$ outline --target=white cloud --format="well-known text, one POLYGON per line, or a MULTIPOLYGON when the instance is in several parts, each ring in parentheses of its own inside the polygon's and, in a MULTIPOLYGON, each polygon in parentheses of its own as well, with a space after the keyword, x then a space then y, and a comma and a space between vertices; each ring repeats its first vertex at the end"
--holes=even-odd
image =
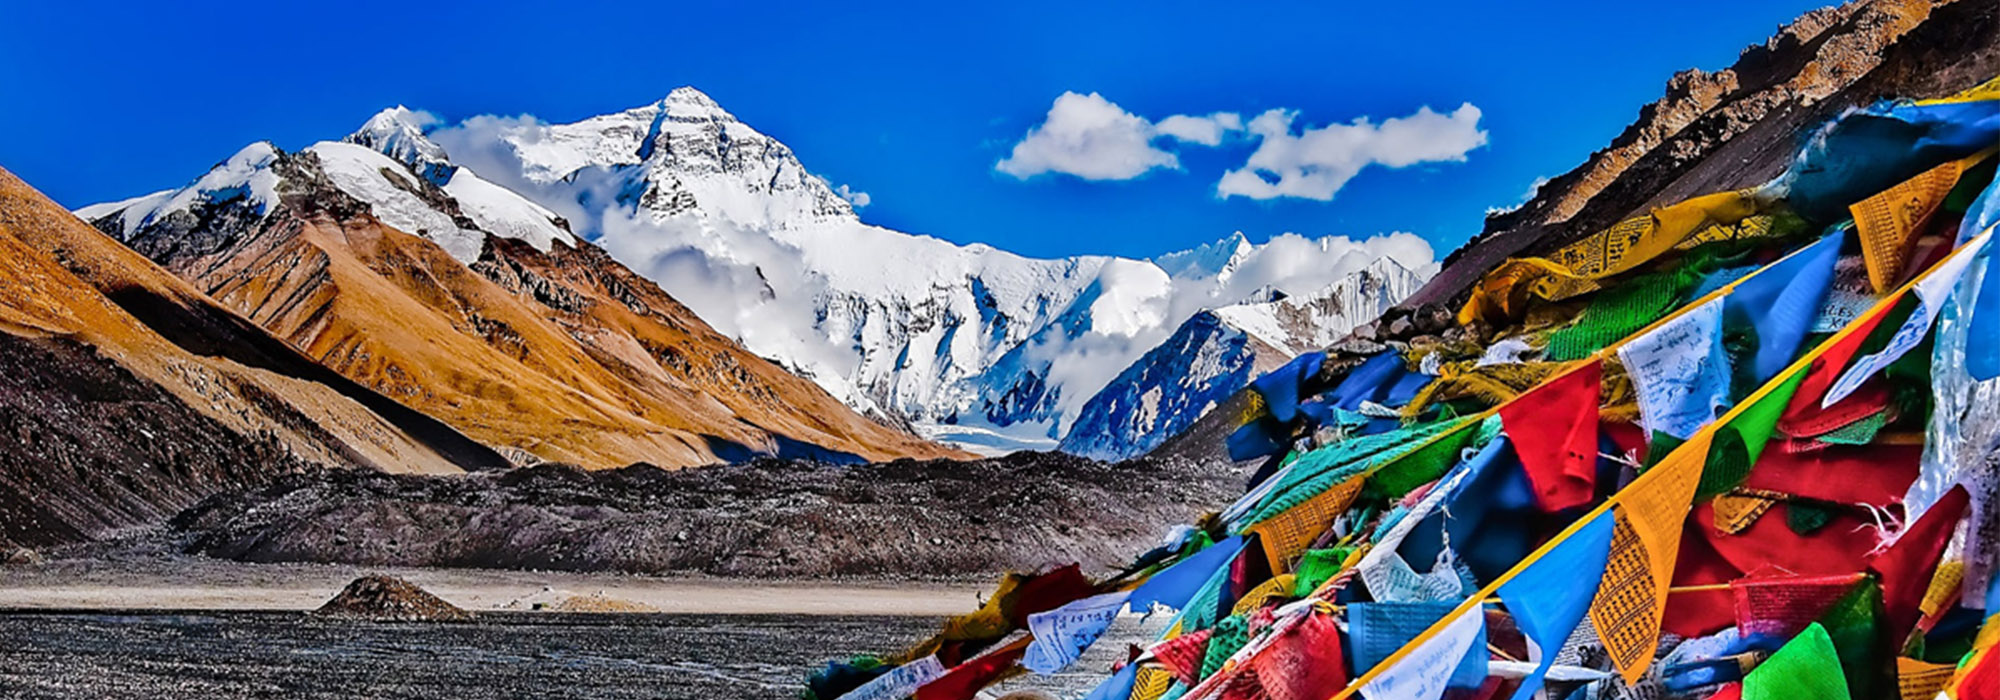
POLYGON ((1364 167, 1373 164, 1396 168, 1427 162, 1463 162, 1470 151, 1487 144, 1487 132, 1479 128, 1481 109, 1467 102, 1447 115, 1424 107, 1409 116, 1388 119, 1378 124, 1363 116, 1350 123, 1305 129, 1295 136, 1291 129, 1298 112, 1287 110, 1269 110, 1249 122, 1248 131, 1262 140, 1243 168, 1226 172, 1216 187, 1218 195, 1225 198, 1239 195, 1257 199, 1293 197, 1327 201, 1364 167))
POLYGON ((1169 136, 1182 141, 1208 146, 1218 146, 1227 132, 1243 130, 1242 118, 1236 113, 1219 112, 1204 117, 1175 115, 1162 120, 1155 125, 1155 130, 1159 135, 1169 136))
POLYGON ((1067 91, 1055 100, 1043 123, 1034 127, 994 169, 1023 180, 1044 173, 1064 173, 1090 180, 1122 180, 1134 178, 1156 168, 1179 168, 1177 155, 1154 145, 1162 137, 1204 145, 1218 145, 1226 132, 1241 129, 1241 117, 1232 113, 1219 113, 1203 117, 1180 115, 1170 116, 1157 125, 1127 111, 1094 92, 1087 95, 1067 91))
POLYGON ((1517 203, 1503 207, 1497 207, 1489 206, 1485 212, 1487 216, 1491 216, 1513 212, 1533 200, 1543 186, 1551 181, 1547 176, 1538 176, 1530 184, 1517 203))
POLYGON ((835 192, 857 209, 869 206, 873 198, 866 192, 852 189, 846 183, 834 188, 835 192))

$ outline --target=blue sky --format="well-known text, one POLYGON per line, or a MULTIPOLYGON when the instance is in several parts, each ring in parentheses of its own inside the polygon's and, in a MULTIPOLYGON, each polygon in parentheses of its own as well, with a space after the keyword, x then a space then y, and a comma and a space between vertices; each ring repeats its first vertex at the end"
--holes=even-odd
MULTIPOLYGON (((351 2, 311 9, 295 3, 16 3, 0 26, 0 163, 70 207, 178 186, 254 139, 293 149, 346 134, 378 109, 400 103, 456 120, 487 113, 567 121, 651 102, 678 85, 695 85, 746 122, 792 146, 809 169, 870 196, 862 218, 884 226, 1041 256, 1093 253, 1147 256, 1215 240, 1240 229, 1257 241, 1287 231, 1312 236, 1412 231, 1432 241, 1440 256, 1478 230, 1486 208, 1515 204, 1536 178, 1563 173, 1617 134, 1677 69, 1727 67, 1739 53, 1820 0, 1621 2, 1274 3, 1251 9, 1192 3, 1010 2, 971 7, 816 4, 525 2, 504 0, 465 10, 418 3, 351 2), (1233 113, 1245 123, 1270 110, 1288 110, 1290 135, 1366 117, 1374 125, 1428 108, 1460 119, 1439 132, 1414 128, 1394 137, 1336 128, 1326 144, 1277 143, 1250 130, 1224 130, 1213 146, 1159 135, 1141 158, 1170 154, 1178 167, 1153 167, 1130 179, 1084 179, 1061 169, 1119 176, 1133 168, 1102 167, 1101 149, 997 169, 1066 92, 1094 94, 1136 120, 1140 149, 1169 116, 1233 113), (1367 164, 1322 202, 1325 179, 1258 193, 1217 196, 1224 176, 1253 160, 1306 167, 1407 160, 1403 168, 1367 164)), ((1286 185, 1285 174, 1270 169, 1256 180, 1286 185)))

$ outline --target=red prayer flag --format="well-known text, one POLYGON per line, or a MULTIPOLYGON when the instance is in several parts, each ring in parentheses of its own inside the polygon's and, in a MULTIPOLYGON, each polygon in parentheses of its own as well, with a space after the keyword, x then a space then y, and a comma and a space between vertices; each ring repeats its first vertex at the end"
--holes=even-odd
POLYGON ((1021 585, 1016 601, 1008 613, 1014 629, 1024 629, 1030 615, 1048 611, 1096 593, 1095 588, 1081 572, 1079 564, 1071 564, 1037 576, 1021 585))
POLYGON ((1959 700, 2000 700, 2000 651, 1989 650, 1969 668, 1958 682, 1957 691, 1959 700))
POLYGON ((1213 629, 1205 629, 1184 634, 1157 644, 1151 650, 1157 661, 1183 685, 1193 686, 1197 683, 1209 640, 1213 633, 1213 629))
POLYGON ((1024 637, 1005 646, 959 665, 940 677, 919 687, 914 696, 915 700, 970 700, 981 690, 1003 679, 1013 670, 1031 642, 1032 637, 1024 637))
POLYGON ((1951 536, 1966 512, 1970 496, 1963 486, 1957 486, 1947 493, 1920 518, 1899 534, 1895 542, 1870 560, 1868 566, 1880 579, 1890 636, 1899 646, 1911 632, 1921 615, 1921 604, 1951 536))
POLYGON ((1550 513, 1588 504, 1594 498, 1598 447, 1599 403, 1602 362, 1594 359, 1587 365, 1567 373, 1520 396, 1499 408, 1503 426, 1523 465, 1542 509, 1550 513))
POLYGON ((1851 414, 1863 407, 1879 408, 1881 404, 1870 403, 1875 397, 1864 392, 1851 395, 1835 406, 1820 408, 1827 392, 1866 343, 1867 339, 1889 314, 1886 310, 1894 308, 1892 304, 1855 322, 1856 330, 1844 337, 1811 362, 1806 375, 1793 395, 1778 424, 1786 434, 1807 436, 1820 434, 1864 416, 1851 414))
POLYGON ((1346 671, 1339 629, 1331 615, 1312 611, 1306 618, 1280 634, 1263 653, 1253 658, 1250 664, 1260 685, 1271 700, 1323 700, 1332 696, 1347 685, 1349 678, 1346 671))

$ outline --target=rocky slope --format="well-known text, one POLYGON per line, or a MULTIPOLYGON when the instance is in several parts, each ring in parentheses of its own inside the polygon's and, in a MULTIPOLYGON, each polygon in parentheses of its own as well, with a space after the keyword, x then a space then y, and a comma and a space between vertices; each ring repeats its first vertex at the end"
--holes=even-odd
POLYGON ((310 468, 366 468, 389 471, 452 472, 505 465, 501 456, 438 422, 321 367, 145 259, 108 239, 5 171, 0 169, 0 455, 0 539, 33 546, 95 538, 113 529, 159 521, 208 493, 310 468))
POLYGON ((814 381, 859 410, 947 439, 1000 448, 1054 446, 1094 394, 1198 311, 1264 298, 1272 288, 1307 296, 1390 254, 1421 275, 1431 270, 1432 252, 1419 238, 1403 234, 1364 241, 1287 237, 1254 246, 1239 234, 1200 249, 1143 260, 1093 256, 1033 260, 981 245, 963 246, 864 224, 838 190, 810 172, 787 146, 741 121, 697 90, 682 88, 651 104, 562 125, 524 118, 479 117, 441 128, 403 107, 385 111, 348 140, 375 148, 434 178, 474 176, 526 196, 685 303, 718 330, 814 381))
POLYGON ((1798 146, 1797 135, 1852 108, 1893 97, 1933 97, 1951 94, 2000 75, 2000 10, 1992 0, 1854 0, 1841 6, 1813 11, 1786 26, 1765 43, 1747 47, 1733 66, 1715 73, 1687 70, 1669 80, 1663 99, 1641 109, 1637 119, 1613 143, 1570 172, 1552 179, 1519 209, 1489 219, 1482 234, 1446 258, 1448 269, 1402 305, 1408 311, 1431 305, 1455 308, 1476 276, 1500 259, 1517 252, 1546 253, 1644 210, 1695 196, 1762 183, 1784 170, 1798 146))
MULTIPOLYGON (((1388 345, 1457 334, 1455 314, 1480 276, 1509 256, 1546 254, 1631 216, 1693 196, 1760 184, 1788 167, 1801 134, 1849 109, 1894 97, 1939 97, 1955 93, 2000 75, 2000 0, 1855 0, 1844 5, 1807 13, 1766 42, 1746 48, 1733 66, 1718 72, 1685 71, 1669 80, 1664 98, 1641 109, 1637 119, 1611 144, 1568 173, 1552 179, 1519 209, 1489 217, 1483 233, 1445 258, 1442 270, 1403 302, 1333 346, 1349 355, 1375 352, 1388 345)), ((1243 400, 1240 393, 1155 451, 1156 455, 1219 456, 1230 408, 1243 400)), ((1331 385, 1351 364, 1333 361, 1322 373, 1321 383, 1331 385)))
POLYGON ((1133 552, 1151 548, 1162 531, 1227 501, 1241 476, 1183 461, 1137 461, 1111 465, 1053 453, 1026 453, 969 462, 907 460, 849 467, 772 460, 671 472, 644 465, 593 473, 555 465, 451 477, 416 477, 352 471, 290 475, 264 488, 214 496, 174 518, 166 536, 190 553, 251 562, 326 562, 376 566, 432 566, 702 574, 765 577, 919 577, 944 572, 979 576, 1078 560, 1090 571, 1121 567, 1133 552))
POLYGON ((292 154, 254 143, 182 189, 80 210, 79 214, 341 374, 432 415, 489 444, 505 447, 516 463, 550 459, 602 469, 642 462, 683 467, 767 455, 848 461, 951 454, 948 450, 857 415, 815 386, 761 359, 713 330, 665 292, 571 234, 561 217, 461 169, 430 167, 422 158, 436 149, 419 135, 397 132, 395 119, 377 118, 355 137, 365 145, 326 142, 292 154))

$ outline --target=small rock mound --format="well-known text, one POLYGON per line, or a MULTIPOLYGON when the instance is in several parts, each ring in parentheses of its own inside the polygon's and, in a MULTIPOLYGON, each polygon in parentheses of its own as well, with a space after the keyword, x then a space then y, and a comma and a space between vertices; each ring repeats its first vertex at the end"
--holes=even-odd
POLYGON ((4 557, 4 564, 10 566, 33 566, 43 564, 45 560, 37 551, 23 547, 15 548, 4 557))
POLYGON ((345 589, 314 612, 316 616, 333 618, 390 621, 459 621, 472 619, 472 614, 445 601, 413 584, 399 578, 388 576, 364 576, 348 584, 345 589))

